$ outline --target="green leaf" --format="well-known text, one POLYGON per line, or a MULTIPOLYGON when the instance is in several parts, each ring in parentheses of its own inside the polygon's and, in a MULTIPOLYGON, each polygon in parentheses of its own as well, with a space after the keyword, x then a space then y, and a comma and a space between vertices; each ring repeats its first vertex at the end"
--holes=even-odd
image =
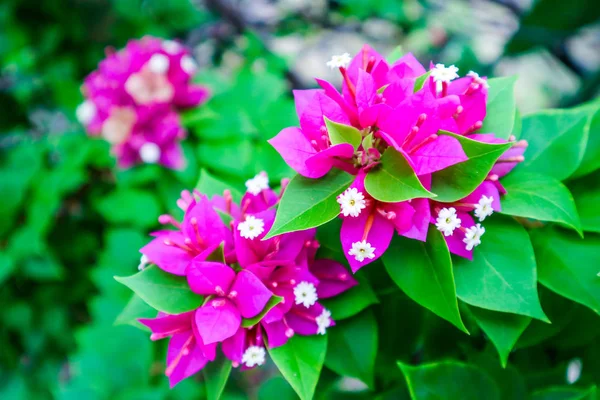
POLYGON ((295 335, 283 346, 275 348, 268 348, 269 353, 275 364, 279 370, 302 400, 308 400, 313 398, 315 390, 321 371, 324 362, 327 349, 327 335, 319 335, 305 336, 295 335))
POLYGON ((577 210, 578 210, 582 229, 585 231, 600 233, 600 214, 598 211, 598 204, 600 204, 600 169, 592 174, 573 182, 569 182, 569 188, 574 197, 577 210))
POLYGON ((364 150, 369 150, 367 149, 373 148, 373 133, 367 134, 364 138, 362 142, 362 146, 364 150))
POLYGON ((317 227, 335 218, 339 213, 339 205, 336 199, 351 183, 354 177, 342 171, 336 169, 319 179, 311 179, 298 175, 294 176, 288 185, 280 202, 274 224, 265 239, 285 233, 317 227))
POLYGON ((416 92, 422 89, 426 81, 429 77, 430 76, 432 71, 429 71, 424 74, 416 78, 413 91, 413 92, 417 93, 416 92))
POLYGON ((156 198, 148 192, 135 189, 118 189, 107 196, 101 197, 95 207, 105 219, 114 224, 129 224, 144 228, 150 227, 155 225, 161 210, 156 198))
POLYGON ((507 192, 502 198, 502 209, 501 213, 520 217, 531 218, 543 221, 548 221, 561 223, 575 230, 581 234, 581 226, 573 198, 568 189, 560 182, 553 178, 544 175, 523 173, 510 174, 501 181, 507 192))
POLYGON ((242 320, 242 327, 246 328, 251 327, 257 324, 267 313, 269 311, 278 304, 283 301, 283 297, 273 295, 269 300, 262 311, 259 314, 252 318, 242 320))
POLYGON ((332 145, 347 143, 351 144, 356 151, 360 145, 362 140, 362 136, 359 130, 352 126, 337 123, 331 120, 326 117, 324 117, 325 122, 329 136, 331 140, 332 145))
POLYGON ((336 323, 336 326, 328 330, 327 335, 329 336, 327 353, 325 361, 325 366, 342 376, 348 376, 356 378, 362 381, 372 388, 374 384, 374 370, 378 341, 378 327, 375 318, 370 310, 368 310, 348 320, 336 323))
POLYGON ((222 242, 211 254, 207 256, 205 261, 220 262, 218 263, 226 264, 225 260, 224 249, 224 242, 222 242))
POLYGON ((431 190, 438 195, 435 201, 446 202, 453 202, 463 198, 469 194, 482 183, 489 173, 497 159, 509 148, 511 147, 511 143, 503 144, 492 144, 480 142, 458 135, 443 130, 438 133, 454 137, 460 142, 465 153, 469 159, 432 174, 432 181, 431 190))
POLYGON ((225 189, 230 191, 235 202, 239 202, 242 197, 242 193, 232 187, 232 185, 217 178, 213 176, 207 171, 202 168, 198 182, 195 188, 197 190, 201 193, 206 195, 210 198, 215 195, 222 196, 225 189))
POLYGON ((429 229, 426 242, 419 241, 398 236, 394 237, 390 246, 383 256, 383 262, 388 273, 394 282, 413 300, 450 322, 465 333, 469 333, 462 320, 459 312, 450 253, 441 233, 436 229, 429 229))
POLYGON ((409 200, 415 198, 432 198, 436 195, 425 189, 402 154, 390 147, 383 154, 380 165, 368 173, 365 179, 365 188, 369 194, 378 200, 386 202, 399 202, 409 200))
POLYGON ((449 399, 472 400, 481 400, 482 396, 487 400, 500 400, 499 389, 492 379, 480 369, 474 366, 457 362, 447 361, 437 363, 423 364, 419 366, 411 366, 397 362, 406 380, 412 400, 436 400, 449 399))
POLYGON ((495 311, 512 313, 533 317, 544 321, 548 320, 541 307, 538 299, 536 265, 534 253, 528 234, 522 226, 513 220, 496 216, 485 222, 485 233, 482 237, 482 244, 475 248, 473 254, 473 261, 460 257, 455 257, 454 270, 457 294, 459 299, 471 305, 495 311))
POLYGON ((470 306, 469 309, 478 325, 485 333, 496 348, 500 357, 501 363, 504 368, 507 366, 508 356, 519 338, 531 321, 531 318, 515 314, 497 312, 477 307, 470 306))
POLYGON ((565 386, 563 387, 553 387, 535 391, 530 398, 532 400, 596 400, 596 385, 586 389, 574 387, 565 386))
POLYGON ((507 77, 493 78, 487 80, 489 86, 486 114, 482 128, 478 131, 486 133, 493 133, 497 137, 508 140, 514 129, 516 105, 515 103, 514 88, 517 78, 516 76, 507 77))
POLYGON ((125 325, 125 324, 134 326, 143 330, 149 331, 149 328, 139 322, 138 319, 143 318, 153 318, 157 316, 157 310, 151 307, 147 303, 134 293, 121 313, 117 317, 114 324, 117 325, 125 325))
POLYGON ((516 167, 515 171, 525 171, 547 175, 561 181, 571 176, 579 166, 583 158, 586 144, 588 139, 589 127, 588 120, 590 113, 584 109, 573 109, 571 110, 549 110, 543 111, 523 117, 522 122, 522 133, 521 138, 527 140, 529 145, 524 155, 526 159, 516 167))
POLYGON ((587 307, 600 314, 600 278, 598 274, 600 270, 600 236, 596 234, 588 234, 585 239, 581 239, 571 233, 557 229, 547 228, 546 229, 533 231, 531 235, 538 264, 538 271, 540 283, 555 292, 587 307))
POLYGON ((17 264, 13 262, 12 258, 8 254, 4 253, 0 253, 0 284, 2 284, 5 280, 9 278, 14 270, 17 266, 17 264))
POLYGON ((133 290, 138 296, 152 307, 160 311, 170 314, 177 314, 195 309, 202 305, 204 298, 192 292, 185 277, 173 275, 163 271, 154 265, 151 265, 133 276, 125 277, 115 277, 116 280, 133 290))
POLYGON ((208 400, 218 400, 222 398, 222 395, 226 385, 232 369, 232 362, 223 355, 221 354, 213 361, 208 363, 202 370, 208 400))
POLYGON ((583 176, 600 168, 600 109, 597 104, 592 104, 589 109, 592 112, 596 111, 589 120, 589 136, 586 144, 585 151, 582 161, 574 175, 579 176, 583 176))
POLYGON ((392 64, 399 60, 404 54, 402 47, 401 45, 397 46, 387 55, 386 60, 389 64, 392 64))
POLYGON ((359 273, 359 274, 354 277, 359 281, 359 284, 337 296, 330 298, 319 300, 331 313, 334 320, 337 321, 351 317, 362 311, 371 305, 379 303, 379 301, 368 280, 359 273))

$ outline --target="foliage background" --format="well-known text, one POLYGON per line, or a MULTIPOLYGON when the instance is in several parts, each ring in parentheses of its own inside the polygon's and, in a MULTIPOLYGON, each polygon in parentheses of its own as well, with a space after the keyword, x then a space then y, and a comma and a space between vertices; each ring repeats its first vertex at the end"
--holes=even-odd
MULTIPOLYGON (((289 89, 315 86, 311 77, 339 78, 324 66, 331 54, 357 51, 366 41, 384 54, 401 45, 427 64, 430 60, 456 64, 464 74, 471 69, 490 76, 519 75, 515 91, 522 114, 550 107, 570 107, 596 99, 600 90, 600 12, 593 0, 438 1, 352 0, 212 0, 198 1, 120 0, 4 0, 0 6, 0 289, 0 399, 156 399, 203 398, 203 385, 190 379, 170 392, 163 376, 164 345, 151 343, 146 332, 113 323, 130 298, 130 292, 111 277, 134 273, 139 257, 137 251, 148 239, 147 232, 157 227, 157 216, 173 209, 180 190, 196 186, 202 168, 205 177, 216 176, 241 190, 245 178, 267 169, 273 182, 291 174, 280 158, 265 142, 283 127, 297 124, 289 89), (106 46, 121 47, 129 40, 146 34, 180 39, 192 47, 202 70, 198 79, 212 88, 214 96, 205 107, 185 113, 184 120, 191 134, 185 148, 189 167, 174 173, 152 165, 117 172, 105 143, 88 139, 74 118, 74 108, 83 100, 78 88, 84 76, 95 68, 106 46)), ((523 398, 525 392, 548 385, 564 385, 566 362, 576 356, 583 358, 582 388, 600 382, 600 322, 597 315, 540 287, 543 308, 557 321, 550 326, 534 321, 521 338, 506 370, 500 368, 493 350, 481 332, 467 337, 393 290, 382 287, 368 301, 381 303, 380 352, 388 351, 408 363, 454 358, 469 359, 503 383, 503 398, 523 398)), ((227 388, 226 398, 295 398, 292 391, 273 368, 264 368, 234 377, 227 388)), ((338 380, 326 369, 316 394, 326 398, 360 398, 364 385, 352 379, 338 380)), ((588 225, 598 227, 598 213, 592 205, 600 196, 597 174, 569 185, 586 193, 578 205, 588 210, 588 225)), ((393 387, 388 398, 408 396, 399 370, 389 373, 379 387, 393 387)), ((374 318, 368 310, 362 318, 374 318)))

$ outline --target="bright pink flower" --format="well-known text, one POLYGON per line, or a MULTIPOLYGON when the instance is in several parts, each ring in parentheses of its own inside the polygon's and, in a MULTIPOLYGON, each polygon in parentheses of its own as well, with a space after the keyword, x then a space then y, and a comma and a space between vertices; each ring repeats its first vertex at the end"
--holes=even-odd
POLYGON ((181 168, 184 162, 181 150, 180 142, 186 134, 175 111, 177 109, 197 106, 208 99, 208 89, 191 83, 191 78, 195 72, 196 66, 187 49, 179 43, 146 36, 139 40, 131 40, 121 51, 107 50, 107 57, 99 65, 97 70, 93 72, 86 78, 82 88, 86 100, 77 110, 78 119, 86 128, 90 135, 102 137, 110 143, 121 167, 128 167, 141 162, 158 163, 170 168, 181 168))

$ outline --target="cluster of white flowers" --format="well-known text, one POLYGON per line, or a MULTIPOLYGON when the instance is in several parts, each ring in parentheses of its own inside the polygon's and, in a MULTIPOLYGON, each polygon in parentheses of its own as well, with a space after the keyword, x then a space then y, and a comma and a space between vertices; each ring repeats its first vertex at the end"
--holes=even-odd
POLYGON ((331 318, 331 313, 328 309, 323 309, 322 313, 317 317, 316 318, 316 322, 318 327, 317 334, 319 334, 323 335, 326 333, 326 329, 331 326, 332 321, 331 318))

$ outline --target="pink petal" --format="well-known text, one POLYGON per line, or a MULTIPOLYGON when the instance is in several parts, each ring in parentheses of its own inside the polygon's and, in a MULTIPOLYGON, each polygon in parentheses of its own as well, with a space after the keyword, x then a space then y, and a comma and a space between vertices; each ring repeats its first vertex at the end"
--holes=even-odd
POLYGON ((296 111, 298 118, 304 113, 306 109, 311 103, 314 99, 316 95, 321 90, 315 89, 307 89, 305 90, 293 90, 293 94, 294 98, 296 111))
POLYGON ((442 135, 433 141, 410 153, 410 157, 415 165, 415 174, 422 175, 432 173, 443 169, 460 162, 466 161, 468 158, 464 152, 458 140, 449 136, 442 135))
POLYGON ((178 231, 160 231, 152 234, 157 237, 141 249, 140 252, 145 255, 160 268, 165 271, 180 276, 185 276, 185 272, 188 265, 195 256, 175 246, 165 244, 166 240, 172 243, 184 244, 184 235, 178 231))
POLYGON ((237 294, 233 299, 239 310, 244 318, 251 318, 259 314, 264 308, 267 303, 271 298, 273 294, 255 275, 248 271, 243 270, 238 273, 231 289, 230 293, 237 292, 237 294))
POLYGON ((348 103, 332 84, 324 80, 316 79, 317 83, 324 89, 325 94, 337 103, 343 110, 347 115, 353 126, 358 123, 357 111, 355 106, 348 103))
POLYGON ((311 272, 319 279, 319 283, 317 287, 317 293, 319 298, 327 298, 336 296, 344 292, 354 286, 358 284, 358 283, 347 270, 343 265, 336 261, 328 259, 319 259, 314 262, 310 269, 311 272))
POLYGON ((276 136, 268 141, 277 151, 289 166, 301 175, 308 177, 313 177, 313 172, 309 170, 306 165, 306 161, 317 152, 311 144, 309 139, 306 137, 301 129, 296 127, 289 127, 284 129, 276 136))
POLYGON ((339 123, 349 125, 350 122, 346 114, 336 102, 321 92, 317 92, 310 104, 306 106, 303 113, 300 117, 300 125, 304 133, 310 138, 318 141, 321 140, 322 133, 321 128, 325 126, 324 117, 339 123))
POLYGON ((431 216, 430 205, 429 199, 414 199, 410 201, 414 211, 412 219, 412 227, 401 235, 403 236, 422 241, 426 241, 427 233, 429 228, 429 224, 431 216))
MULTIPOLYGON (((470 194, 458 202, 462 203, 477 204, 483 195, 493 198, 492 207, 494 211, 501 211, 500 193, 497 187, 494 182, 488 181, 484 181, 470 194)), ((470 211, 474 208, 470 207, 466 211, 470 211)), ((457 211, 460 207, 456 207, 457 211)))
POLYGON ((352 145, 347 143, 342 143, 330 147, 313 155, 306 160, 307 173, 303 175, 310 178, 320 178, 330 171, 334 164, 335 158, 346 159, 351 159, 354 154, 354 149, 352 145))
POLYGON ((469 95, 460 95, 460 104, 463 108, 462 112, 458 115, 456 121, 459 129, 458 133, 466 133, 476 122, 480 121, 482 122, 485 118, 486 114, 487 92, 479 90, 469 95))
MULTIPOLYGON (((450 252, 459 256, 472 260, 472 251, 466 250, 466 244, 462 241, 465 237, 465 232, 461 229, 455 229, 451 236, 444 236, 450 252)), ((475 225, 474 221, 470 215, 464 212, 457 212, 458 217, 461 221, 461 228, 469 228, 475 225)))
POLYGON ((243 269, 249 265, 258 263, 263 261, 267 255, 271 252, 275 244, 276 238, 269 239, 265 241, 261 240, 268 232, 271 228, 275 218, 275 209, 271 209, 254 215, 258 219, 264 220, 264 229, 263 233, 253 239, 249 239, 242 237, 237 224, 234 227, 234 236, 235 250, 238 262, 243 269))
POLYGON ((228 293, 231 285, 235 277, 235 272, 231 267, 217 262, 203 261, 194 259, 190 265, 187 272, 187 277, 188 283, 193 292, 204 296, 213 295, 219 295, 219 290, 222 293, 228 293))
POLYGON ((222 342, 221 348, 225 356, 231 361, 239 364, 242 360, 242 357, 246 347, 246 340, 247 330, 243 328, 239 328, 237 332, 231 337, 222 342))
POLYGON ((261 324, 265 331, 267 336, 269 348, 273 348, 278 347, 286 344, 290 337, 293 336, 293 332, 287 327, 283 321, 276 321, 269 323, 263 323, 261 324), (289 337, 286 333, 290 334, 289 337))
POLYGON ((359 69, 356 84, 356 95, 355 99, 359 112, 367 108, 373 104, 376 94, 376 90, 374 86, 374 81, 370 74, 369 74, 362 69, 359 69))
POLYGON ((198 372, 207 364, 208 360, 204 355, 201 347, 195 345, 194 337, 191 331, 174 335, 170 340, 167 352, 167 371, 171 388, 184 379, 198 372), (184 348, 188 349, 189 353, 184 353, 184 348))
POLYGON ((156 318, 152 319, 138 319, 139 322, 151 329, 152 333, 157 335, 152 335, 151 340, 158 340, 176 333, 184 332, 192 329, 193 310, 185 313, 174 315, 160 315, 156 318))
POLYGON ((232 241, 231 234, 229 230, 213 207, 211 203, 206 196, 202 195, 198 201, 192 201, 187 210, 182 225, 182 230, 187 238, 191 239, 192 243, 197 243, 201 251, 215 244, 219 244, 225 241, 232 241))
POLYGON ((426 73, 427 72, 420 62, 414 57, 412 53, 407 53, 394 63, 390 69, 388 73, 388 79, 394 81, 398 79, 407 78, 416 78, 426 73))
POLYGON ((207 304, 196 310, 195 320, 199 333, 205 345, 222 341, 234 335, 240 326, 241 322, 241 317, 240 312, 230 300, 220 297, 208 301, 207 304))

